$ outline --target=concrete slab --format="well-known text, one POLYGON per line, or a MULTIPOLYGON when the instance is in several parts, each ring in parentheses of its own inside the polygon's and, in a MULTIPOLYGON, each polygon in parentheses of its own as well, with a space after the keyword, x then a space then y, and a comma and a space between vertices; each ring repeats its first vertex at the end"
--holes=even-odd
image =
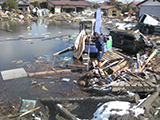
POLYGON ((18 78, 27 77, 27 74, 25 70, 23 69, 25 68, 16 68, 18 69, 13 69, 9 70, 1 71, 1 73, 3 80, 9 80, 18 78))

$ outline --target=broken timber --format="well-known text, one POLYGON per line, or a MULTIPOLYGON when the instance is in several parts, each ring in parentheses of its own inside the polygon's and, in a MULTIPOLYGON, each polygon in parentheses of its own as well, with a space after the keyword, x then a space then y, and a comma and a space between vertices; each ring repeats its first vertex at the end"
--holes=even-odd
POLYGON ((122 89, 127 91, 138 92, 153 92, 157 90, 157 86, 151 82, 146 80, 147 81, 143 81, 131 82, 121 82, 123 81, 119 82, 118 82, 113 85, 112 86, 112 92, 116 92, 122 90, 122 89))
POLYGON ((148 97, 147 100, 146 100, 139 106, 137 106, 141 108, 145 108, 145 109, 149 107, 151 107, 151 105, 159 95, 159 91, 160 93, 159 88, 157 88, 158 90, 148 97))
POLYGON ((109 73, 107 74, 111 74, 115 72, 116 72, 127 65, 127 61, 125 61, 121 63, 116 65, 116 66, 112 67, 111 66, 107 72, 109 73))
POLYGON ((79 120, 77 118, 66 109, 60 104, 56 104, 55 107, 64 115, 69 119, 67 120, 79 120))
POLYGON ((154 50, 154 51, 145 62, 142 67, 141 70, 142 72, 143 70, 148 63, 154 56, 157 52, 157 49, 154 50))
POLYGON ((97 101, 102 102, 117 101, 115 100, 126 101, 135 102, 135 97, 133 96, 117 96, 111 97, 107 96, 104 96, 100 97, 91 97, 77 98, 52 98, 40 99, 40 102, 43 104, 54 104, 52 105, 59 103, 67 103, 65 102, 69 103, 67 102, 72 103, 76 102, 79 103, 77 102, 81 103, 83 100, 83 102, 85 101, 92 102, 97 101))
POLYGON ((62 73, 70 73, 71 71, 71 69, 61 69, 63 70, 50 71, 43 72, 29 73, 28 74, 29 77, 41 76, 46 75, 61 74, 62 73))

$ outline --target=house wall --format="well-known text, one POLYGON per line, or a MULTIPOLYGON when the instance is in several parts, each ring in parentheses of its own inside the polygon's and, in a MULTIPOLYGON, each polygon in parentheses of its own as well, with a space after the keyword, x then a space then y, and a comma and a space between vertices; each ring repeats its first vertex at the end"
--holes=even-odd
POLYGON ((113 11, 116 11, 116 17, 118 14, 118 12, 116 8, 111 8, 109 9, 108 10, 108 15, 111 16, 113 15, 113 11))
POLYGON ((160 20, 160 12, 159 14, 160 10, 160 2, 159 2, 155 0, 153 3, 153 0, 149 0, 145 2, 140 5, 140 14, 138 15, 142 15, 144 13, 154 15, 158 17, 159 17, 160 20))
POLYGON ((55 13, 61 13, 61 6, 55 6, 55 13))
POLYGON ((160 6, 160 2, 159 2, 155 0, 153 3, 153 0, 149 0, 145 2, 141 5, 145 6, 150 5, 148 6, 152 5, 150 6, 156 5, 160 6))
POLYGON ((147 5, 149 6, 141 6, 140 11, 140 15, 142 15, 144 13, 154 15, 158 17, 159 17, 160 20, 160 12, 159 14, 160 10, 160 6, 151 6, 147 5))

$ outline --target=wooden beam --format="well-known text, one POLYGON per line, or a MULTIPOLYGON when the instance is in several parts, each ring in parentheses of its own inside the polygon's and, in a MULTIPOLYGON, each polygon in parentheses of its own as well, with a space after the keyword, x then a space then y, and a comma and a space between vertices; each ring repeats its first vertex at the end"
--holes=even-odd
POLYGON ((28 74, 29 77, 39 76, 50 75, 57 74, 66 73, 70 73, 71 71, 71 69, 62 69, 62 70, 48 71, 43 72, 29 73, 28 74))
POLYGON ((154 56, 157 52, 157 49, 154 50, 154 51, 145 62, 142 67, 141 70, 142 71, 149 62, 154 56))

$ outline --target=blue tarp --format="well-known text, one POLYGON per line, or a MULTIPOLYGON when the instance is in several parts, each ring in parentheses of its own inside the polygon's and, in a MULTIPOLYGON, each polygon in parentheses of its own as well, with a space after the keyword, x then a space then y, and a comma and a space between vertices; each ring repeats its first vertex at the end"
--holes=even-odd
POLYGON ((95 31, 96 32, 100 34, 101 32, 101 9, 99 7, 96 12, 96 18, 95 31))

